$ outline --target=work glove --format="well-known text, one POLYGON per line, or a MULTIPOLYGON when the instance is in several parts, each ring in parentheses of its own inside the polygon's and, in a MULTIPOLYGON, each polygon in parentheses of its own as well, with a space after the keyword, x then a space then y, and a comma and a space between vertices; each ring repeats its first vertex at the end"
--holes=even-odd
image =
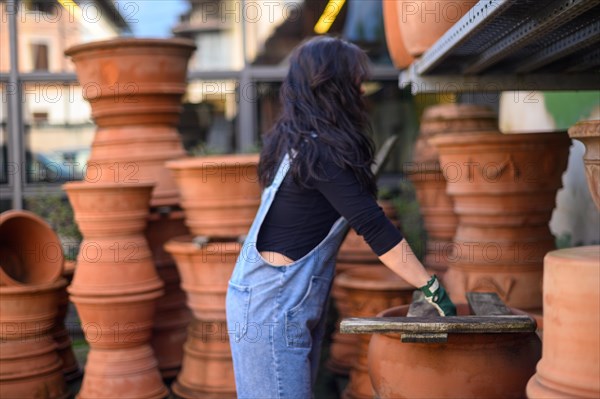
POLYGON ((440 283, 436 275, 433 275, 426 285, 418 288, 423 292, 425 298, 438 312, 442 316, 456 316, 456 307, 450 299, 442 285, 440 283))

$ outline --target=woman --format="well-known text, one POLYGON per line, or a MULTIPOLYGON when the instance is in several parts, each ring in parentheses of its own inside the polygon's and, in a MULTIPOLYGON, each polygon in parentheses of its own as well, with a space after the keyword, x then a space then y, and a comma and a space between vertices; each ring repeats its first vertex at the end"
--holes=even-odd
POLYGON ((369 124, 360 88, 368 73, 368 57, 357 46, 338 39, 319 36, 300 45, 291 56, 289 72, 281 88, 282 116, 265 137, 259 167, 259 179, 264 188, 260 207, 245 242, 229 284, 227 296, 227 316, 238 398, 310 398, 319 359, 320 346, 323 335, 327 300, 334 274, 336 253, 350 226, 363 236, 382 262, 411 284, 422 289, 428 299, 442 315, 455 314, 455 308, 434 276, 429 276, 398 231, 377 204, 374 177, 370 169, 374 156, 373 143, 367 135, 369 124))

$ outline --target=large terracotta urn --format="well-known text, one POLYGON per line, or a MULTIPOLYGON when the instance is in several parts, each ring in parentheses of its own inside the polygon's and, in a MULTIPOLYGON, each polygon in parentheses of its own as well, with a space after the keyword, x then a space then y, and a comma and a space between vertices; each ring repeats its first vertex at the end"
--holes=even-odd
POLYGON ((182 367, 172 387, 175 394, 183 398, 236 398, 236 393, 232 358, 229 346, 229 337, 226 326, 225 298, 229 279, 232 273, 242 245, 238 240, 220 241, 211 241, 199 244, 195 243, 190 235, 172 239, 165 244, 165 248, 175 259, 181 278, 181 287, 186 292, 188 307, 193 311, 194 319, 189 326, 187 340, 183 348, 184 352, 182 367))
POLYGON ((446 192, 446 182, 439 163, 439 155, 437 149, 429 143, 430 139, 439 135, 467 133, 476 131, 481 132, 497 132, 498 123, 496 115, 492 110, 484 106, 469 104, 440 104, 426 108, 421 119, 420 131, 414 147, 412 163, 408 164, 405 172, 415 188, 416 193, 428 238, 425 256, 423 262, 424 266, 432 273, 436 274, 442 279, 448 267, 448 263, 452 253, 452 242, 459 221, 453 209, 453 200, 446 192))
POLYGON ((403 69, 410 65, 414 59, 407 50, 402 39, 400 27, 401 0, 383 0, 383 15, 386 41, 388 50, 394 66, 398 69, 403 69))
POLYGON ((537 371, 527 385, 527 396, 532 399, 543 398, 600 398, 600 246, 587 246, 551 251, 544 258, 544 323, 543 338, 544 342, 542 358, 537 365, 537 371))
POLYGON ((13 286, 33 285, 50 283, 59 279, 62 273, 64 259, 62 246, 60 240, 49 224, 32 212, 19 210, 9 210, 0 214, 0 285, 13 286))
POLYGON ((466 13, 478 2, 474 0, 457 1, 453 0, 430 0, 418 1, 401 0, 399 13, 400 17, 400 24, 401 36, 405 46, 408 51, 412 56, 417 57, 423 53, 430 47, 466 13))
POLYGON ((79 394, 79 398, 119 398, 123 397, 164 398, 168 392, 162 381, 150 342, 157 299, 163 295, 163 283, 157 274, 144 232, 146 226, 153 183, 140 183, 136 184, 73 182, 63 185, 75 213, 75 219, 83 236, 73 281, 68 290, 78 312, 86 339, 90 346, 83 382, 79 394))
MULTIPOLYGON (((441 399, 468 398, 524 398, 527 381, 535 370, 535 365, 541 355, 541 342, 535 332, 496 332, 490 333, 448 333, 447 343, 403 342, 399 333, 373 334, 369 347, 368 357, 369 373, 375 391, 379 399, 406 398, 437 398, 441 399)), ((376 316, 406 318, 409 306, 405 305, 385 310, 376 316)), ((471 315, 467 304, 459 304, 457 308, 459 317, 471 315)), ((512 308, 513 314, 524 314, 512 308)))
MULTIPOLYGON (((348 312, 348 317, 373 317, 384 309, 395 306, 410 303, 414 288, 385 266, 381 265, 377 266, 371 265, 362 267, 357 267, 340 274, 336 278, 336 283, 345 290, 349 307, 348 312)), ((358 336, 357 351, 349 374, 350 380, 342 396, 346 399, 352 399, 373 398, 374 392, 369 379, 367 361, 368 347, 371 335, 366 334, 358 336)))
POLYGON ((543 256, 556 247, 548 226, 555 203, 556 192, 561 186, 562 174, 566 167, 570 142, 565 132, 521 134, 507 134, 484 132, 439 135, 429 140, 439 150, 441 166, 447 183, 447 191, 453 198, 455 211, 459 218, 459 223, 454 239, 452 258, 445 279, 446 288, 455 302, 464 302, 465 292, 496 292, 507 305, 526 310, 536 311, 542 307, 542 288, 543 256))
POLYGON ((92 182, 133 183, 145 180, 155 180, 157 184, 151 200, 151 206, 177 205, 178 193, 174 180, 164 165, 165 161, 183 157, 185 153, 176 128, 182 110, 181 99, 186 90, 187 63, 195 47, 193 41, 181 38, 163 39, 119 38, 77 45, 66 50, 65 54, 72 58, 82 90, 92 109, 92 116, 98 128, 93 142, 84 180, 92 182))
POLYGON ((224 238, 241 236, 247 233, 258 209, 261 193, 257 171, 259 158, 258 154, 233 154, 229 155, 208 156, 189 158, 169 162, 165 165, 173 172, 181 194, 181 205, 185 212, 186 224, 193 235, 215 238, 220 237, 224 238))
POLYGON ((592 197, 597 207, 600 209, 600 120, 585 120, 577 123, 569 129, 569 136, 582 142, 585 146, 584 162, 588 184, 592 197))

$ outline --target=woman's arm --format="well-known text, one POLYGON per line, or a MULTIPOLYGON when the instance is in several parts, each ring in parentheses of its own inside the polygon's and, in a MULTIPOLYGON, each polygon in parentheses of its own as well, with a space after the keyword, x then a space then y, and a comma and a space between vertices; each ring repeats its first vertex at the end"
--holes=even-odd
POLYGON ((381 262, 413 286, 419 287, 425 286, 431 277, 425 269, 414 253, 405 239, 402 239, 402 241, 385 253, 378 257, 381 261, 381 262))

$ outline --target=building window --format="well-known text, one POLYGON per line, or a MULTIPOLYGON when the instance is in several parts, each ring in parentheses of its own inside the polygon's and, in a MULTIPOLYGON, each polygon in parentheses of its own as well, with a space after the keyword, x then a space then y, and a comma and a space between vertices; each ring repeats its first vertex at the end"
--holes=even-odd
POLYGON ((49 61, 48 57, 49 53, 47 44, 31 43, 32 60, 32 64, 33 70, 38 71, 48 71, 49 67, 49 61))

